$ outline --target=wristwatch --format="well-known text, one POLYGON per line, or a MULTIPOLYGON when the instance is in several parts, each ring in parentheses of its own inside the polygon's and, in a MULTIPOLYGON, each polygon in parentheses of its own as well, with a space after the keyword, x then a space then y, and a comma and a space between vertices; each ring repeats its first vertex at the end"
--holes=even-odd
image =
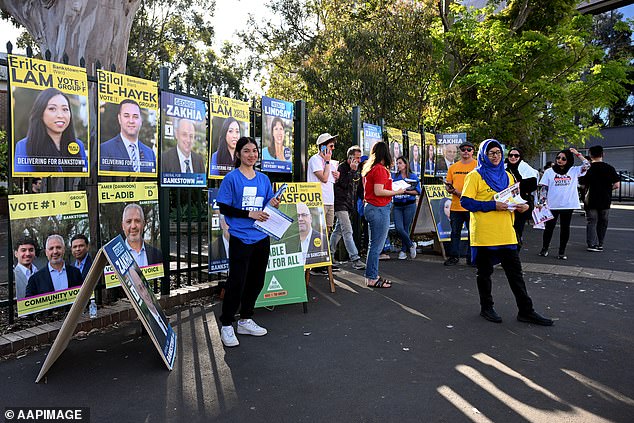
POLYGON ((325 161, 325 164, 329 164, 329 161, 325 161))

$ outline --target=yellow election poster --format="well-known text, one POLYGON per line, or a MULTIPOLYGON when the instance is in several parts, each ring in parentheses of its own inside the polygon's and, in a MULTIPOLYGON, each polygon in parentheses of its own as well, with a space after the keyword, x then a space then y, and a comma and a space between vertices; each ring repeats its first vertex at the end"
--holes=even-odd
POLYGON ((435 173, 436 149, 436 142, 435 135, 427 132, 425 132, 425 157, 424 176, 433 177, 435 173))
POLYGON ((90 231, 88 215, 87 197, 85 191, 14 195, 9 196, 9 206, 11 234, 15 245, 13 268, 18 315, 22 316, 73 303, 83 281, 82 271, 72 265, 76 262, 71 254, 71 242, 78 237, 89 239, 90 231))
POLYGON ((305 269, 329 265, 332 264, 329 248, 329 244, 324 212, 321 185, 319 182, 313 183, 305 182, 303 183, 287 183, 288 187, 280 199, 281 204, 296 204, 297 217, 302 254, 304 258, 304 265, 305 269))
MULTIPOLYGON (((122 235, 126 247, 130 252, 148 280, 164 277, 163 258, 160 249, 160 234, 158 196, 158 186, 156 182, 114 182, 112 183, 99 183, 98 188, 102 242, 106 243, 118 235, 122 235)), ((107 288, 121 285, 111 266, 106 266, 104 272, 107 288)))
POLYGON ((410 172, 415 174, 419 179, 421 176, 421 155, 422 148, 421 141, 421 135, 422 134, 410 131, 407 131, 409 143, 409 164, 410 172))
POLYGON ((221 179, 230 171, 234 169, 233 160, 236 144, 239 138, 243 136, 249 136, 249 103, 225 97, 218 96, 212 94, 210 97, 211 141, 209 164, 209 179, 221 179))
POLYGON ((98 175, 149 177, 157 177, 158 127, 159 122, 158 105, 158 90, 156 82, 102 70, 98 70, 99 130, 98 135, 99 156, 98 175))
POLYGON ((13 177, 89 177, 89 110, 87 74, 84 68, 15 55, 8 55, 8 62, 10 88, 13 156, 12 161, 13 177))
MULTIPOLYGON (((451 204, 451 194, 448 193, 443 185, 426 185, 425 188, 426 195, 431 209, 439 241, 451 241, 451 236, 450 210, 451 204)), ((467 240, 468 233, 466 226, 463 226, 461 234, 461 240, 467 240)))
POLYGON ((390 170, 393 174, 398 172, 396 165, 396 159, 403 156, 403 134, 401 129, 390 127, 386 127, 387 136, 390 149, 390 153, 392 160, 392 164, 390 170))

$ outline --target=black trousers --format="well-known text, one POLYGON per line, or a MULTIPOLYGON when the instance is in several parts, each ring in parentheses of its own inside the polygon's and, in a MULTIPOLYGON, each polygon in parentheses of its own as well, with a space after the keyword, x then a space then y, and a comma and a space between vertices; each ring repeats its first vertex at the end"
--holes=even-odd
POLYGON ((570 228, 573 211, 572 209, 564 209, 560 210, 551 210, 554 218, 546 222, 545 223, 545 230, 543 236, 543 249, 548 249, 549 247, 558 218, 561 217, 560 224, 560 233, 559 254, 564 256, 570 233, 570 228))
POLYGON ((253 317, 255 302, 263 287, 270 250, 270 237, 265 238, 253 244, 246 244, 232 235, 229 242, 229 273, 225 287, 225 291, 220 319, 222 326, 228 326, 232 324, 236 313, 240 308, 240 319, 247 319, 253 317))
POLYGON ((492 308, 494 304, 491 291, 492 289, 492 283, 491 276, 494 272, 493 263, 499 260, 506 275, 510 287, 515 297, 517 306, 520 313, 525 314, 529 313, 533 311, 533 303, 527 292, 523 276, 518 250, 507 248, 492 250, 483 247, 478 249, 476 256, 477 274, 477 283, 480 299, 480 304, 482 309, 492 308))
POLYGON ((525 225, 528 219, 532 217, 533 205, 529 202, 529 209, 523 213, 515 212, 514 215, 514 230, 515 230, 518 243, 518 249, 521 249, 523 241, 523 233, 525 225))

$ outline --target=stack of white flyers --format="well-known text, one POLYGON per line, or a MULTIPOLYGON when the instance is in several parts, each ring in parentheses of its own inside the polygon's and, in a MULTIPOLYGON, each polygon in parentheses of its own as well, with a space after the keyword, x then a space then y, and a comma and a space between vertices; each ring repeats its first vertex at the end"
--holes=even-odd
MULTIPOLYGON (((281 238, 293 222, 294 220, 268 203, 265 207, 263 211, 269 215, 269 217, 265 222, 255 221, 253 226, 257 229, 267 234, 277 240, 281 239, 281 238)), ((288 184, 283 184, 274 195, 275 198, 280 199, 288 187, 288 184)))
POLYGON ((494 197, 495 201, 500 202, 507 203, 509 211, 514 211, 517 205, 521 204, 525 204, 526 202, 520 195, 519 182, 518 182, 495 194, 494 197))
POLYGON ((535 207, 532 214, 534 225, 540 225, 547 221, 548 221, 554 218, 552 213, 548 207, 544 205, 540 207, 535 207))

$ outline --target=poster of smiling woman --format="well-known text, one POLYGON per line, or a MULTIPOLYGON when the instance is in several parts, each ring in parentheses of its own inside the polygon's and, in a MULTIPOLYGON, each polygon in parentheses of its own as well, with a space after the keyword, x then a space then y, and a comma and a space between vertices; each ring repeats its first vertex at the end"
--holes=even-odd
POLYGON ((89 177, 89 119, 87 75, 85 69, 63 64, 14 55, 8 55, 9 71, 13 150, 12 170, 15 177, 49 176, 64 177, 89 177))
POLYGON ((208 177, 211 179, 221 179, 230 171, 234 169, 234 159, 235 149, 238 139, 243 136, 249 136, 249 103, 225 97, 214 95, 210 95, 210 103, 209 110, 211 121, 211 139, 212 143, 210 148, 209 171, 208 177))
POLYGON ((262 101, 262 153, 261 170, 267 172, 288 173, 292 172, 293 119, 294 113, 294 108, 293 103, 263 96, 262 101))

